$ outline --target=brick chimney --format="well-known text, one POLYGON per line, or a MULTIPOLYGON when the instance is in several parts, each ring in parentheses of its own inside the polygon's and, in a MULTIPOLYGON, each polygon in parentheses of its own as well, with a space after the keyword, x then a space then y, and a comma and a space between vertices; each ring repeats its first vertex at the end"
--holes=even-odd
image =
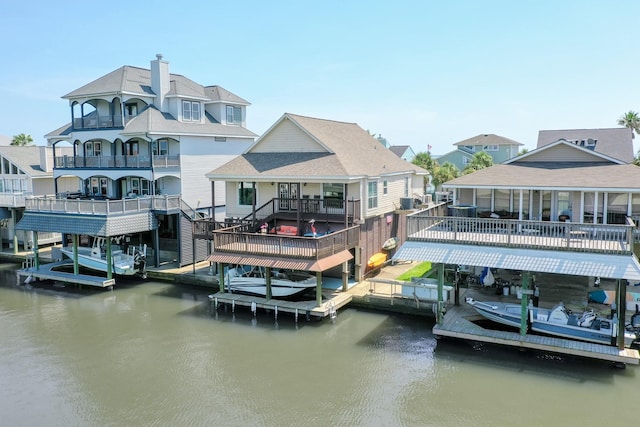
POLYGON ((169 63, 163 60, 163 54, 156 54, 156 60, 151 60, 151 88, 156 97, 154 103, 154 104, 161 112, 167 112, 167 106, 165 100, 165 96, 168 92, 170 88, 169 63))

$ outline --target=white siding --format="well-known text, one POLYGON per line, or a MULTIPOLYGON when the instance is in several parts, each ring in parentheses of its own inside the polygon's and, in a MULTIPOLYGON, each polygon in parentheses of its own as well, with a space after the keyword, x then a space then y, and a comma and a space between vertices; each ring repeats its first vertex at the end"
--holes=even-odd
POLYGON ((252 152, 256 153, 279 152, 326 152, 325 149, 311 138, 298 127, 288 120, 283 120, 267 135, 256 146, 252 148, 252 152))

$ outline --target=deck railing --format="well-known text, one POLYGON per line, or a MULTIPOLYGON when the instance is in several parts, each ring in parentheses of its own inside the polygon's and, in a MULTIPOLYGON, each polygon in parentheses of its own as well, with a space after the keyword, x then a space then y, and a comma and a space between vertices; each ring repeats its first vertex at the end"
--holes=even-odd
POLYGON ((318 237, 304 237, 286 236, 274 234, 246 233, 241 225, 217 230, 212 233, 215 253, 233 253, 290 258, 321 259, 358 246, 360 233, 358 225, 318 237))
POLYGON ((53 212, 98 215, 122 214, 129 213, 144 212, 152 210, 167 211, 179 210, 181 207, 181 199, 179 195, 168 195, 164 196, 145 196, 128 199, 110 200, 76 199, 64 199, 49 197, 41 197, 27 198, 25 201, 25 207, 27 211, 36 212, 53 212))
POLYGON ((124 156, 120 155, 116 156, 100 155, 102 156, 55 156, 54 164, 56 169, 85 169, 108 168, 155 168, 159 169, 164 168, 178 167, 180 163, 179 155, 171 156, 153 156, 153 165, 150 157, 140 155, 124 156))
POLYGON ((462 217, 414 215, 407 218, 407 241, 424 241, 515 248, 544 249, 617 254, 632 254, 633 248, 635 223, 631 219, 627 219, 627 224, 622 225, 540 221, 493 219, 462 217))

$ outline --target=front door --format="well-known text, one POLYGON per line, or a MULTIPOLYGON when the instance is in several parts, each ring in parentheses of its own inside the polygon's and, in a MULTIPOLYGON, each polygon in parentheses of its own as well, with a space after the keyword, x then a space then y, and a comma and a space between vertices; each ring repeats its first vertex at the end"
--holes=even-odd
POLYGON ((297 200, 299 192, 299 183, 279 183, 279 206, 280 210, 288 210, 293 211, 297 210, 297 200))

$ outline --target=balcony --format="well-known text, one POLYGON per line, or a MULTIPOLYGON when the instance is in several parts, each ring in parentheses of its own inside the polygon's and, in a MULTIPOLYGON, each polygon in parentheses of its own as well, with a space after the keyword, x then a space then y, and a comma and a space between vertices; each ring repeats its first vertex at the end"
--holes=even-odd
POLYGON ((9 192, 5 193, 0 193, 0 206, 5 207, 17 208, 21 207, 25 207, 25 199, 31 196, 31 192, 27 193, 19 192, 9 192))
POLYGON ((418 214, 407 218, 407 241, 418 241, 515 248, 535 249, 629 255, 633 253, 635 223, 629 217, 624 225, 539 221, 440 216, 426 216, 418 214))
POLYGON ((152 160, 149 156, 108 156, 56 156, 54 166, 57 169, 93 169, 110 168, 133 169, 147 169, 152 168, 157 169, 174 168, 180 166, 180 159, 179 155, 171 156, 153 156, 152 160))
POLYGON ((26 198, 25 203, 26 211, 44 213, 62 213, 90 215, 119 215, 152 211, 171 212, 177 212, 181 210, 182 206, 180 195, 168 196, 146 196, 129 199, 109 200, 102 200, 75 198, 62 198, 44 197, 26 198))
POLYGON ((102 116, 91 115, 81 118, 74 118, 73 125, 74 130, 89 130, 104 129, 123 128, 123 119, 121 115, 108 115, 102 116))
MULTIPOLYGON (((360 233, 359 226, 354 226, 319 237, 303 237, 287 236, 272 234, 248 233, 243 226, 235 226, 211 231, 215 254, 229 254, 253 256, 263 256, 280 258, 320 260, 358 246, 360 233)), ((196 230, 198 222, 194 222, 194 235, 196 230)), ((200 225, 206 223, 200 221, 200 225)))

